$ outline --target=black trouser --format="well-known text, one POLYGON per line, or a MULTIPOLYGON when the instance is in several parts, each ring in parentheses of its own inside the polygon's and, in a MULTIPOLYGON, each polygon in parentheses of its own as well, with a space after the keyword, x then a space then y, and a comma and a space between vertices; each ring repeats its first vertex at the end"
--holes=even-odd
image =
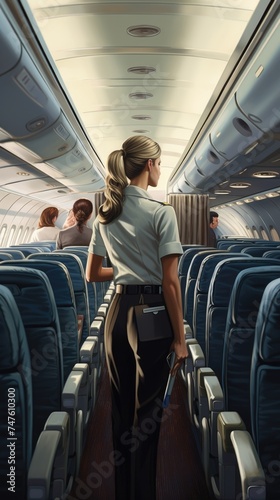
MULTIPOLYGON (((138 345, 137 353, 140 358, 140 365, 145 377, 139 381, 138 396, 140 406, 137 412, 137 423, 134 427, 135 404, 136 368, 135 355, 129 344, 127 336, 127 312, 130 307, 139 303, 140 296, 122 295, 120 299, 120 309, 112 333, 112 351, 117 373, 111 365, 111 371, 118 380, 118 389, 112 382, 112 408, 113 442, 115 454, 115 472, 116 500, 156 500, 156 471, 158 442, 162 412, 161 406, 169 370, 166 357, 169 352, 172 340, 168 339, 144 342, 138 345)), ((163 303, 163 295, 144 295, 144 304, 163 303)))

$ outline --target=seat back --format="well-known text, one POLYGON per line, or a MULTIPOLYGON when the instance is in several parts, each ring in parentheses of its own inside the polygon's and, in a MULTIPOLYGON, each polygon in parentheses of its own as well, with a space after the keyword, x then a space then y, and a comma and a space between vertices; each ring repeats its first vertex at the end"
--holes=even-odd
POLYGON ((1 252, 2 251, 6 252, 11 255, 13 259, 24 259, 25 257, 24 253, 20 250, 14 249, 16 248, 7 247, 5 248, 1 248, 1 252))
POLYGON ((26 257, 31 254, 34 253, 42 252, 42 248, 40 246, 36 247, 38 246, 21 245, 18 245, 10 247, 11 249, 13 248, 20 251, 24 254, 24 257, 26 257))
POLYGON ((200 345, 203 352, 205 355, 205 336, 207 305, 207 297, 209 286, 216 264, 222 260, 235 256, 239 257, 241 255, 227 252, 216 251, 203 258, 200 265, 194 289, 193 310, 193 332, 195 337, 200 345))
POLYGON ((280 259, 280 248, 278 249, 270 250, 265 252, 263 255, 264 258, 267 258, 280 259))
MULTIPOLYGON (((199 252, 210 248, 210 247, 202 247, 203 246, 199 245, 197 246, 193 246, 184 250, 184 252, 181 256, 179 260, 178 267, 178 275, 180 284, 182 300, 183 310, 184 315, 185 315, 185 311, 184 307, 185 305, 184 301, 186 284, 186 280, 189 267, 189 266, 194 255, 195 255, 199 252)), ((214 249, 214 247, 211 247, 211 249, 215 250, 214 249)))
POLYGON ((270 259, 256 258, 244 255, 243 257, 231 258, 219 262, 215 268, 209 287, 207 299, 207 313, 205 333, 205 352, 206 364, 213 369, 220 382, 222 381, 222 362, 224 343, 224 339, 226 324, 228 308, 234 282, 239 272, 250 267, 255 267, 277 265, 277 261, 270 259))
POLYGON ((33 426, 33 443, 36 442, 47 418, 52 411, 60 410, 63 381, 62 347, 59 320, 52 288, 46 274, 39 270, 7 265, 0 265, 0 283, 8 288, 13 295, 18 307, 25 329, 31 360, 31 367, 34 417, 33 426))
POLYGON ((43 260, 53 260, 64 263, 71 277, 74 291, 77 314, 83 318, 82 337, 81 335, 80 344, 90 333, 90 322, 89 303, 87 287, 83 265, 80 258, 77 256, 64 251, 60 251, 56 252, 33 254, 27 258, 43 260))
POLYGON ((251 432, 250 399, 250 373, 251 361, 255 332, 256 321, 263 293, 265 288, 270 282, 276 278, 280 278, 280 263, 276 266, 264 266, 248 268, 238 273, 233 286, 229 304, 226 322, 223 353, 222 372, 222 385, 226 410, 237 411, 244 422, 248 431, 251 432))
POLYGON ((0 261, 8 260, 12 260, 13 258, 11 254, 12 253, 3 252, 5 251, 0 250, 0 261))
POLYGON ((65 265, 55 260, 26 259, 22 261, 18 261, 6 262, 14 267, 23 267, 27 268, 38 269, 46 274, 51 284, 54 295, 59 318, 61 334, 63 357, 64 380, 64 384, 75 363, 79 362, 78 322, 74 291, 70 275, 65 265))
POLYGON ((1 481, 0 486, 0 494, 2 499, 10 497, 16 500, 24 500, 27 482, 27 473, 32 453, 32 433, 33 419, 32 396, 31 365, 29 351, 24 328, 20 314, 12 293, 5 287, 0 285, 0 394, 1 405, 0 418, 1 437, 0 458, 1 481), (13 465, 16 471, 15 477, 16 486, 9 496, 7 488, 12 487, 13 475, 13 465), (15 456, 15 463, 10 460, 15 456), (10 480, 11 484, 6 482, 10 480))
POLYGON ((267 245, 269 246, 263 245, 257 245, 253 246, 250 246, 246 247, 241 250, 241 253, 245 253, 250 255, 254 257, 258 257, 263 256, 265 252, 270 251, 270 250, 275 247, 272 245, 267 245))
MULTIPOLYGON (((87 286, 88 294, 89 305, 90 319, 91 324, 97 313, 98 306, 96 284, 93 282, 86 282, 87 286)), ((66 247, 60 251, 56 249, 55 253, 65 251, 63 252, 71 253, 79 257, 82 263, 85 273, 87 263, 88 251, 83 249, 88 247, 66 247)))
POLYGON ((278 278, 267 285, 264 291, 262 298, 256 323, 255 336, 252 358, 251 373, 251 416, 252 434, 266 477, 266 500, 272 500, 279 498, 280 486, 279 463, 280 437, 280 343, 279 329, 280 321, 280 279, 278 278))
POLYGON ((184 306, 183 308, 184 312, 184 318, 187 322, 191 329, 193 330, 193 310, 194 296, 194 292, 196 281, 201 263, 206 256, 219 253, 223 250, 218 250, 214 248, 209 248, 207 249, 198 249, 198 252, 190 256, 191 260, 188 266, 187 271, 186 277, 185 290, 183 302, 184 306))

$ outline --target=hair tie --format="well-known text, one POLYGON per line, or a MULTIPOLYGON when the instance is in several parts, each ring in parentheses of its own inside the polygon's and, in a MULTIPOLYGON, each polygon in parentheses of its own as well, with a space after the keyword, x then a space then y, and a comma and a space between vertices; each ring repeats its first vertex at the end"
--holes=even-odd
POLYGON ((121 149, 122 155, 123 153, 123 158, 125 158, 126 154, 124 150, 125 149, 121 149))

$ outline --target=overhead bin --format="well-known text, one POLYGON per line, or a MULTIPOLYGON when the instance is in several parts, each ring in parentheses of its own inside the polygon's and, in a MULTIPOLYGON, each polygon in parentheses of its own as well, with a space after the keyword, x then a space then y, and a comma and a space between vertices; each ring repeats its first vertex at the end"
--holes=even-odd
MULTIPOLYGON (((76 137, 74 132, 63 112, 60 112, 57 120, 48 128, 42 132, 30 137, 18 141, 19 147, 23 147, 29 154, 26 151, 27 160, 30 161, 30 155, 34 155, 34 159, 33 162, 37 162, 41 160, 45 161, 54 159, 66 154, 68 152, 72 150, 76 143, 76 137)), ((24 149, 21 153, 21 157, 25 157, 24 149)))
POLYGON ((220 155, 229 161, 247 150, 263 136, 263 131, 256 126, 242 113, 237 105, 235 95, 229 100, 229 101, 217 120, 211 128, 210 139, 213 146, 218 153, 220 155))
POLYGON ((13 68, 18 62, 21 56, 21 43, 11 25, 5 16, 1 8, 0 9, 0 45, 1 49, 0 54, 0 76, 4 74, 13 68))
POLYGON ((278 20, 271 29, 264 39, 261 48, 252 59, 247 71, 237 90, 237 101, 244 114, 264 132, 275 131, 279 133, 280 127, 280 114, 279 97, 280 75, 280 52, 279 48, 280 32, 280 21, 278 20))
POLYGON ((194 187, 198 187, 199 185, 205 181, 205 177, 199 169, 196 162, 195 158, 194 158, 186 165, 185 176, 186 180, 190 185, 194 187))
POLYGON ((77 141, 71 149, 63 154, 63 156, 50 159, 46 159, 46 163, 56 170, 56 171, 61 173, 63 177, 73 177, 78 175, 82 175, 86 172, 92 168, 93 163, 91 159, 80 141, 77 141))
POLYGON ((202 141, 199 145, 195 156, 195 160, 198 170, 206 177, 212 175, 216 171, 223 166, 225 162, 225 158, 218 153, 213 146, 210 139, 210 135, 208 135, 205 140, 202 141))
MULTIPOLYGON (((31 136, 48 128, 57 120, 60 114, 60 107, 55 97, 24 48, 22 47, 21 57, 17 64, 9 71, 0 76, 0 102, 1 106, 0 127, 5 134, 11 139, 18 139, 31 136)), ((0 135, 1 142, 3 140, 0 135)))
POLYGON ((194 187, 189 184, 185 174, 183 174, 181 178, 178 180, 177 185, 174 186, 173 191, 174 192, 176 193, 178 191, 185 194, 190 194, 194 192, 194 187))

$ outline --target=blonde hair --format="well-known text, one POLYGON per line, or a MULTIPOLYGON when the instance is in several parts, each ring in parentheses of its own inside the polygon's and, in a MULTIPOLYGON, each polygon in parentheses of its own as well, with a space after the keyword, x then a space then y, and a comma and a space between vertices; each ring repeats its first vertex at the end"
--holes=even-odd
POLYGON ((126 140, 122 145, 122 149, 114 151, 108 156, 108 172, 106 178, 105 201, 98 210, 99 221, 104 224, 110 223, 121 214, 123 206, 124 196, 124 190, 128 183, 128 179, 131 180, 140 175, 144 168, 148 159, 155 160, 161 156, 161 148, 155 141, 145 136, 133 136, 126 140))

